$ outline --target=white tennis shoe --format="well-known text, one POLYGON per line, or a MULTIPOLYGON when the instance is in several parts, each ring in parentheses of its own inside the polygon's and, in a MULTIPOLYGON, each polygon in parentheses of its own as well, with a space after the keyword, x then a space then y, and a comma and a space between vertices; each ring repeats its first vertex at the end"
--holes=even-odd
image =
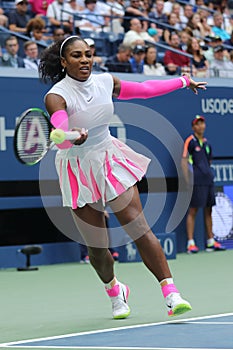
POLYGON ((112 308, 113 318, 116 319, 122 319, 127 318, 130 314, 130 309, 127 302, 128 302, 128 298, 130 291, 128 286, 118 282, 113 288, 109 289, 106 288, 106 291, 110 298, 112 303, 112 308))
POLYGON ((168 316, 177 316, 182 314, 188 311, 192 310, 192 308, 189 302, 183 299, 182 298, 179 293, 170 293, 165 299, 166 306, 168 311, 168 316))

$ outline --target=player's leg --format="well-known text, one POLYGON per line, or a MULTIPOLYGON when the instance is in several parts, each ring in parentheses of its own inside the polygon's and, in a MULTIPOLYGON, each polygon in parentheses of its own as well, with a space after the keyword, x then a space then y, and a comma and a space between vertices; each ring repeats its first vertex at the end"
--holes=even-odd
POLYGON ((113 317, 117 319, 120 318, 126 318, 130 313, 130 309, 127 302, 129 291, 128 287, 117 280, 114 271, 114 260, 108 248, 109 244, 109 239, 103 210, 104 209, 97 205, 93 205, 91 206, 87 205, 84 207, 73 210, 75 222, 81 235, 85 241, 88 248, 88 252, 91 265, 92 265, 102 281, 105 285, 105 289, 111 300, 112 304, 113 317))
POLYGON ((195 243, 194 238, 194 234, 196 215, 198 211, 198 208, 189 207, 186 219, 186 223, 187 241, 187 252, 190 253, 197 253, 199 249, 198 248, 195 243))
POLYGON ((158 240, 151 230, 144 216, 137 187, 134 186, 120 196, 115 200, 109 203, 114 213, 125 230, 134 241, 138 249, 144 263, 157 279, 161 285, 163 294, 166 300, 166 304, 168 308, 168 315, 177 315, 192 309, 189 303, 181 298, 179 293, 173 282, 172 276, 164 253, 158 240))
POLYGON ((84 207, 73 210, 75 222, 79 231, 83 238, 88 248, 88 252, 90 261, 100 278, 104 283, 107 283, 113 279, 114 275, 113 269, 113 265, 114 261, 108 249, 108 236, 106 227, 105 223, 105 219, 103 211, 101 207, 95 206, 85 205, 84 207))

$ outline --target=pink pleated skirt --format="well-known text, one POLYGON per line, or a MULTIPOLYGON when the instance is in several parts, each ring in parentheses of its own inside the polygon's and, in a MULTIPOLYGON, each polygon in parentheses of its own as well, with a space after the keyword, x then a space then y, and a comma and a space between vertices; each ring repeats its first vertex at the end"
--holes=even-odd
POLYGON ((57 152, 55 164, 59 178, 63 201, 63 206, 70 207, 74 209, 85 206, 88 203, 93 203, 101 200, 103 205, 117 197, 131 187, 144 176, 150 163, 150 159, 134 151, 124 143, 109 135, 109 137, 94 147, 85 147, 75 146, 67 150, 61 150, 57 152))

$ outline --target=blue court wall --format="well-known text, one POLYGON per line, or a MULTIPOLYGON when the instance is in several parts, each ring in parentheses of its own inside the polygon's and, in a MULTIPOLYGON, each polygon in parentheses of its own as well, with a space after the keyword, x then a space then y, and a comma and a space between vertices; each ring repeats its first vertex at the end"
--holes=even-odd
MULTIPOLYGON (((217 188, 233 184, 233 165, 232 161, 233 151, 232 137, 233 125, 233 95, 232 90, 233 84, 232 80, 208 79, 208 89, 196 95, 186 89, 177 91, 165 96, 143 100, 133 100, 125 102, 115 101, 115 118, 112 122, 111 127, 112 134, 123 139, 136 150, 150 157, 152 161, 147 174, 148 181, 155 184, 152 188, 152 195, 156 198, 157 193, 163 197, 157 199, 148 209, 148 215, 152 217, 156 206, 164 202, 163 209, 153 225, 154 232, 168 232, 167 225, 177 198, 177 193, 164 187, 164 179, 173 180, 180 176, 177 167, 177 161, 181 156, 182 150, 180 140, 184 140, 191 132, 191 120, 197 114, 205 115, 207 126, 206 135, 213 147, 214 155, 217 159, 213 163, 217 188)), ((14 185, 39 180, 40 165, 29 167, 23 166, 16 160, 13 150, 13 137, 16 120, 25 109, 32 107, 39 107, 44 109, 43 97, 50 87, 40 82, 36 74, 22 70, 17 71, 5 68, 0 70, 0 162, 1 166, 0 177, 0 211, 19 208, 39 208, 43 205, 40 196, 27 194, 14 196, 14 185), (8 197, 5 185, 11 185, 11 193, 8 197)), ((176 232, 178 253, 184 251, 186 242, 184 218, 171 230, 176 232)), ((202 250, 204 246, 204 230, 202 213, 200 212, 197 219, 196 230, 197 242, 202 250)), ((51 166, 44 180, 56 180, 56 173, 52 165, 54 156, 51 151, 51 166)), ((118 75, 121 79, 141 81, 146 78, 138 75, 118 75)), ((47 195, 51 206, 61 202, 57 197, 47 195)), ((111 214, 110 225, 115 222, 111 214)))

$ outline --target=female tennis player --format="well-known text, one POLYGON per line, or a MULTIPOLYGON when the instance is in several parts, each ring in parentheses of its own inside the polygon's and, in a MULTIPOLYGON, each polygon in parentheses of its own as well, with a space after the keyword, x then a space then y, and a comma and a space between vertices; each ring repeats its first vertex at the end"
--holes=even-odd
POLYGON ((78 229, 86 241, 91 264, 104 284, 107 293, 112 303, 113 318, 117 319, 129 317, 130 309, 128 305, 129 287, 117 280, 114 271, 114 261, 108 249, 108 236, 105 224, 104 207, 108 204, 125 230, 135 242, 144 263, 156 278, 160 284, 169 316, 181 314, 192 309, 190 303, 183 299, 175 285, 165 256, 158 240, 151 230, 144 216, 136 183, 145 175, 150 159, 135 152, 126 145, 110 135, 109 128, 109 122, 113 113, 113 107, 112 96, 124 100, 136 98, 148 98, 168 93, 188 86, 196 94, 198 89, 205 89, 206 82, 195 82, 190 77, 185 76, 163 81, 152 80, 141 83, 122 81, 108 73, 95 75, 91 73, 93 60, 90 48, 84 40, 77 36, 71 36, 62 41, 54 44, 43 51, 39 68, 40 76, 44 82, 51 80, 54 84, 45 97, 45 104, 53 125, 64 130, 78 128, 82 135, 73 142, 65 141, 57 145, 60 149, 56 156, 56 164, 63 200, 63 205, 71 208, 78 229))

